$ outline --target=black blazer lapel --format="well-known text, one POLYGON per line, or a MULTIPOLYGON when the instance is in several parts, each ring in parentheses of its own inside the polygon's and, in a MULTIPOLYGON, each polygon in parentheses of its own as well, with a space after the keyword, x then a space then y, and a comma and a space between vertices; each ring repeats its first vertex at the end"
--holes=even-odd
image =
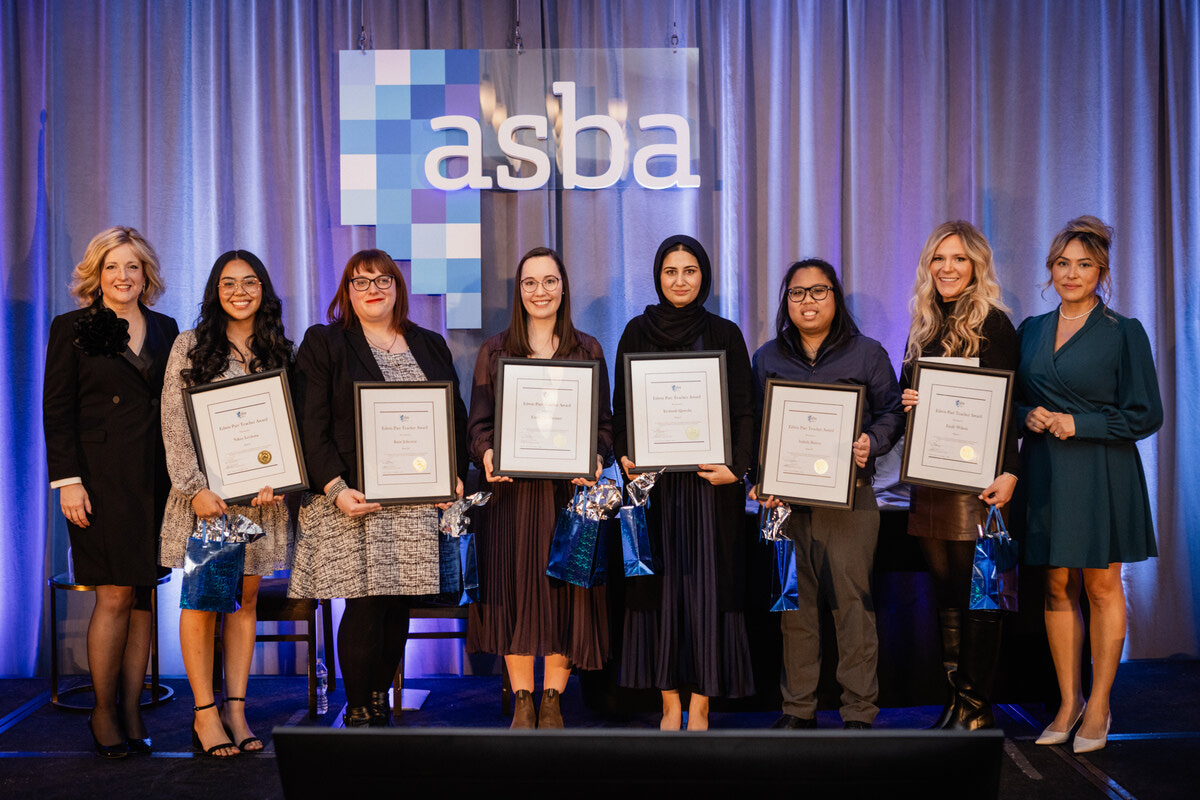
POLYGON ((346 331, 346 340, 353 357, 359 361, 360 369, 351 369, 351 374, 361 374, 365 371, 374 381, 385 381, 384 377, 370 350, 369 346, 360 325, 356 324, 346 331))

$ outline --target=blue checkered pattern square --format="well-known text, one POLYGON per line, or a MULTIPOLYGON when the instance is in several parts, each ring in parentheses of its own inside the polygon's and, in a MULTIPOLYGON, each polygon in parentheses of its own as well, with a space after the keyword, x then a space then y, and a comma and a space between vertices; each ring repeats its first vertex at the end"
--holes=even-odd
POLYGON ((426 157, 434 148, 467 142, 461 130, 433 131, 429 120, 445 115, 479 116, 479 51, 472 50, 352 51, 339 52, 340 86, 341 220, 344 225, 375 225, 377 245, 398 260, 411 261, 410 289, 415 294, 446 294, 446 326, 453 328, 478 328, 481 322, 480 281, 480 193, 472 188, 446 192, 430 187, 424 173, 426 157))

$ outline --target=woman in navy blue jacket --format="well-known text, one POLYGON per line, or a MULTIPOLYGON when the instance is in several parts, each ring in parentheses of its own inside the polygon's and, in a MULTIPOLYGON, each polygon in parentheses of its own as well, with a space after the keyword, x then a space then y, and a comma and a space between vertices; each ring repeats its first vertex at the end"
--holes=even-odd
MULTIPOLYGON (((878 710, 877 639, 870 581, 879 528, 879 514, 872 486, 875 458, 891 450, 903 429, 899 386, 887 353, 880 343, 860 333, 845 304, 843 291, 832 265, 815 257, 792 264, 782 282, 776 327, 778 336, 758 349, 753 359, 756 407, 761 419, 765 382, 771 378, 827 384, 862 385, 866 390, 862 412, 862 432, 851 448, 858 469, 853 510, 796 506, 789 519, 787 535, 795 543, 799 609, 781 613, 784 652, 783 713, 774 728, 816 728, 816 690, 820 672, 819 602, 827 601, 833 612, 839 655, 837 678, 843 690, 841 714, 845 728, 870 728, 878 710)), ((773 496, 761 500, 766 507, 780 504, 773 496)))

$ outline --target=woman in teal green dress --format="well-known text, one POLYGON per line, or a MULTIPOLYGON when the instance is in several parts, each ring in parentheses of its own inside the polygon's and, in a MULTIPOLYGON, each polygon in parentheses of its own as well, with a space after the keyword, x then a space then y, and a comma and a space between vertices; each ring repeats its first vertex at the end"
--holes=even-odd
POLYGON ((1109 698, 1126 636, 1126 609, 1121 572, 1123 563, 1142 561, 1157 555, 1150 500, 1136 442, 1153 434, 1162 424, 1163 413, 1149 341, 1141 324, 1108 309, 1110 228, 1093 216, 1074 219, 1054 238, 1046 264, 1061 303, 1057 311, 1025 320, 1018 332, 1020 359, 1017 383, 1019 413, 1026 429, 1021 454, 1027 495, 1027 531, 1023 547, 1027 564, 1047 565, 1045 623, 1062 699, 1057 715, 1038 740, 1038 744, 1064 744, 1077 722, 1080 726, 1072 746, 1076 753, 1104 748, 1111 721, 1109 698), (1088 592, 1093 684, 1085 704, 1081 681, 1083 622, 1079 602, 1081 590, 1088 592))

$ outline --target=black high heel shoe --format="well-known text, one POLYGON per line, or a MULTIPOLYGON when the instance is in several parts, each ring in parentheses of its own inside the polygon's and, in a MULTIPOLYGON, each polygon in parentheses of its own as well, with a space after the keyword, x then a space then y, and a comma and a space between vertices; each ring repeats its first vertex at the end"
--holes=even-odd
POLYGON ((109 759, 118 759, 126 757, 129 753, 129 748, 127 743, 123 741, 115 745, 102 745, 96 736, 92 723, 92 719, 89 714, 88 723, 88 727, 92 737, 95 751, 99 756, 109 759))
POLYGON ((148 755, 153 752, 152 737, 147 737, 143 738, 128 738, 125 743, 129 753, 133 755, 148 755))
MULTIPOLYGON (((128 751, 132 755, 150 755, 153 751, 152 737, 147 736, 142 738, 127 737, 125 741, 128 751)), ((128 730, 130 727, 127 721, 124 727, 128 730)))
MULTIPOLYGON (((241 752, 231 740, 219 743, 209 748, 205 749, 195 728, 195 718, 192 729, 192 740, 193 750, 206 756, 216 758, 231 758, 241 754, 241 752), (232 748, 235 752, 224 755, 217 755, 217 751, 232 748)), ((203 706, 193 706, 194 713, 216 707, 215 701, 203 706)))

